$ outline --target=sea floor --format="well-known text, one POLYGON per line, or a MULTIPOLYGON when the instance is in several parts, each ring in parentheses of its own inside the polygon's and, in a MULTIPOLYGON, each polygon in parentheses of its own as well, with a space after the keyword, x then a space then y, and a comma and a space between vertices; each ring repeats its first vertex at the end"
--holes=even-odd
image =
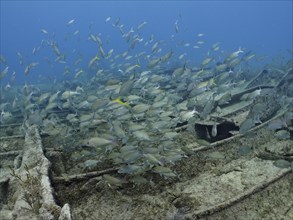
MULTIPOLYGON (((199 150, 194 154, 182 159, 174 165, 173 169, 177 176, 168 178, 152 173, 146 173, 145 176, 150 182, 138 184, 126 182, 118 186, 107 184, 101 175, 85 178, 75 179, 69 177, 89 172, 78 166, 72 167, 72 162, 60 148, 60 144, 63 140, 61 136, 45 136, 41 138, 44 155, 51 161, 50 180, 53 190, 53 195, 57 205, 61 207, 68 203, 71 211, 72 219, 206 219, 293 219, 293 173, 290 167, 282 162, 276 155, 293 155, 293 139, 277 140, 267 128, 263 127, 250 134, 233 138, 227 142, 223 141, 217 145, 199 150)), ((10 176, 11 172, 10 166, 13 167, 23 153, 25 142, 24 138, 13 138, 9 139, 2 139, 0 145, 1 152, 0 193, 1 197, 0 204, 0 219, 13 219, 18 188, 17 181, 10 176)), ((186 144, 191 141, 191 134, 183 130, 180 134, 182 143, 186 144)), ((96 169, 100 171, 113 168, 110 162, 106 161, 96 169)), ((109 173, 120 178, 128 179, 126 175, 116 174, 110 169, 109 173)), ((26 215, 29 219, 36 215, 32 213, 26 215)), ((200 149, 200 147, 194 145, 194 149, 200 149)))

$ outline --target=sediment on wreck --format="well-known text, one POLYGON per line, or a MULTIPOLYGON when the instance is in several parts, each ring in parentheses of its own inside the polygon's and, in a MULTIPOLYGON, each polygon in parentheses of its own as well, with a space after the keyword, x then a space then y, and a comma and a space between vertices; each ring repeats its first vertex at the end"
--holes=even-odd
POLYGON ((27 127, 25 138, 25 143, 23 147, 23 151, 21 164, 19 168, 11 168, 12 171, 9 183, 11 190, 16 192, 14 194, 16 199, 14 205, 14 209, 7 216, 9 219, 9 215, 13 219, 52 219, 67 220, 71 219, 70 208, 68 204, 65 204, 62 208, 56 204, 53 195, 53 190, 50 182, 49 175, 50 161, 44 156, 42 142, 38 130, 36 126, 27 127))

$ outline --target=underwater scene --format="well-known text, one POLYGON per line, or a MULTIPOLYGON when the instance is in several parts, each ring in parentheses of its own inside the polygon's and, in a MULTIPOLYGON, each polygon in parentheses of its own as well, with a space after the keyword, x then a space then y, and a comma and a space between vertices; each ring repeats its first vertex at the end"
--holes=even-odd
POLYGON ((277 1, 16 1, 0 0, 0 7, 0 168, 0 220, 55 220, 88 220, 161 219, 172 220, 195 219, 293 219, 293 78, 292 19, 293 6, 291 0, 277 1))

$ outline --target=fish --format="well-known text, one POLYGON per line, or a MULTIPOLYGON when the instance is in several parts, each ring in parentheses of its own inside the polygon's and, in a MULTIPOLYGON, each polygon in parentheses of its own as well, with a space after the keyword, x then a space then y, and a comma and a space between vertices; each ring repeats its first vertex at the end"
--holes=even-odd
MULTIPOLYGON (((144 184, 146 184, 153 183, 151 182, 145 178, 141 176, 137 175, 133 176, 130 180, 131 182, 137 185, 144 184)), ((144 169, 141 169, 140 173, 143 173, 144 171, 144 169)))
POLYGON ((252 55, 248 55, 248 56, 243 58, 244 61, 248 61, 255 57, 257 55, 255 54, 250 54, 252 55))
MULTIPOLYGON (((103 176, 104 184, 98 186, 124 187, 124 178, 131 183, 148 183, 151 179, 156 182, 161 181, 159 175, 172 178, 178 176, 172 166, 187 156, 195 155, 196 148, 202 145, 211 147, 210 143, 188 137, 201 136, 210 141, 219 140, 224 125, 217 122, 222 120, 224 116, 239 107, 244 108, 245 112, 237 111, 241 117, 246 116, 247 110, 251 110, 247 117, 248 120, 239 126, 239 132, 244 134, 257 123, 258 119, 265 121, 260 115, 261 111, 266 111, 265 106, 256 105, 274 97, 262 92, 260 97, 259 87, 263 89, 267 86, 261 86, 259 80, 249 83, 257 74, 247 61, 258 61, 252 52, 242 52, 243 48, 225 52, 219 42, 207 46, 207 52, 199 61, 193 59, 189 50, 206 47, 205 33, 193 33, 192 41, 184 36, 190 34, 182 25, 180 16, 171 22, 171 39, 158 40, 158 33, 148 34, 149 21, 138 21, 133 27, 122 24, 119 18, 104 16, 99 24, 106 28, 102 34, 95 31, 98 27, 92 23, 85 34, 87 39, 82 39, 82 33, 77 28, 75 19, 64 24, 66 41, 61 40, 59 34, 39 28, 36 30, 46 39, 34 47, 35 58, 30 58, 32 51, 17 53, 16 62, 23 69, 33 61, 41 63, 34 70, 30 66, 27 71, 49 77, 45 79, 36 75, 29 76, 43 85, 37 86, 31 82, 23 90, 8 79, 12 74, 10 63, 8 73, 0 74, 3 79, 0 108, 1 120, 7 122, 6 118, 12 118, 18 124, 19 112, 32 124, 40 125, 44 131, 64 138, 64 143, 71 140, 73 145, 66 150, 73 151, 72 158, 81 168, 90 167, 93 162, 95 167, 106 160, 119 167, 118 172, 103 176), (112 34, 113 30, 125 44, 119 46, 119 41, 112 34), (234 106, 244 93, 245 102, 234 106), (208 123, 201 131, 199 122, 208 123), (81 45, 89 43, 89 51, 81 51, 87 48, 81 45), (115 27, 112 31, 106 25, 115 27), (46 61, 43 66, 43 54, 46 61), (66 135, 71 135, 69 140, 66 135)), ((275 142, 280 135, 280 142, 288 142, 286 138, 292 138, 292 98, 287 96, 286 82, 283 89, 279 85, 280 98, 278 93, 275 101, 284 111, 289 110, 291 114, 280 116, 280 120, 271 122, 268 126, 273 129, 267 132, 275 136, 275 142)), ((279 66, 277 61, 273 66, 269 65, 264 81, 268 80, 268 85, 275 85, 284 76, 288 77, 288 94, 290 94, 291 60, 279 66)), ((239 122, 235 122, 237 128, 230 131, 228 136, 236 134, 239 122)), ((1 70, 8 68, 7 64, 3 64, 1 55, 1 70)))
POLYGON ((129 56, 125 57, 125 60, 129 60, 133 58, 133 56, 129 56))
POLYGON ((186 153, 188 156, 192 155, 196 154, 195 153, 191 147, 187 146, 182 146, 181 148, 182 152, 183 150, 185 154, 186 153))
POLYGON ((150 141, 151 139, 147 132, 143 130, 138 130, 140 131, 134 131, 132 134, 134 137, 141 141, 150 141))
POLYGON ((138 151, 134 150, 130 150, 130 151, 121 152, 121 155, 120 156, 124 163, 129 164, 135 163, 136 161, 142 157, 142 154, 138 151))
POLYGON ((228 64, 224 63, 222 64, 220 64, 215 67, 215 71, 219 72, 223 72, 224 71, 228 68, 228 64))
POLYGON ((281 169, 286 168, 286 169, 290 168, 290 164, 291 166, 292 172, 293 170, 293 161, 291 164, 289 161, 281 159, 280 159, 275 161, 274 160, 273 165, 279 168, 283 168, 281 169))
POLYGON ((4 111, 6 107, 10 105, 10 103, 8 102, 4 103, 1 103, 0 106, 0 110, 3 111, 4 111))
POLYGON ((130 31, 123 35, 122 37, 126 39, 126 42, 129 42, 130 41, 130 37, 131 35, 134 31, 132 27, 131 27, 130 31))
POLYGON ((271 130, 276 130, 280 129, 284 127, 287 127, 286 121, 282 118, 278 118, 273 120, 268 124, 268 128, 271 130))
POLYGON ((274 135, 274 137, 275 137, 279 140, 283 140, 290 139, 290 132, 286 130, 281 130, 277 131, 274 135))
POLYGON ((122 99, 123 98, 119 97, 111 101, 127 107, 131 107, 130 106, 127 102, 122 101, 122 99))
POLYGON ((148 68, 153 68, 159 64, 161 60, 161 57, 154 59, 149 62, 148 64, 148 68))
POLYGON ((110 49, 108 52, 108 53, 106 58, 109 59, 112 55, 114 51, 114 49, 110 49))
POLYGON ((231 69, 235 68, 238 64, 240 64, 242 60, 240 58, 236 58, 234 59, 229 62, 228 63, 230 70, 231 72, 231 69))
POLYGON ((117 186, 122 187, 123 184, 127 183, 127 181, 117 178, 107 174, 104 174, 103 177, 103 179, 107 182, 110 187, 113 186, 117 186))
POLYGON ((150 165, 159 165, 163 166, 163 163, 159 160, 156 158, 156 156, 149 153, 145 154, 143 154, 143 155, 147 161, 150 165))
MULTIPOLYGON (((15 110, 18 106, 19 100, 15 95, 13 102, 12 103, 12 108, 15 110)), ((1 110, 1 106, 0 108, 1 110)))
POLYGON ((133 85, 135 81, 135 79, 130 79, 128 80, 122 84, 119 90, 119 96, 123 96, 121 97, 128 95, 129 95, 129 94, 132 89, 133 85))
POLYGON ((134 175, 132 174, 136 174, 136 171, 139 171, 142 167, 137 165, 131 164, 129 164, 125 166, 120 168, 118 171, 118 173, 130 174, 134 175))
POLYGON ((135 45, 139 42, 142 42, 143 40, 143 38, 139 38, 137 35, 136 37, 134 37, 130 45, 130 48, 133 49, 134 49, 135 45))
POLYGON ((258 89, 250 93, 246 93, 241 96, 240 99, 242 101, 246 101, 255 99, 256 97, 260 95, 261 91, 261 89, 258 89))
POLYGON ((99 56, 98 55, 97 53, 90 61, 88 65, 88 68, 91 69, 93 65, 96 61, 100 60, 99 56))
POLYGON ((161 61, 162 63, 166 62, 172 57, 173 53, 172 49, 171 51, 167 53, 161 57, 161 61))
POLYGON ((161 176, 170 177, 176 177, 177 175, 168 167, 161 166, 157 166, 153 168, 152 171, 161 175, 161 176))
POLYGON ((2 110, 0 116, 0 122, 3 124, 7 124, 11 123, 12 119, 13 121, 13 116, 11 112, 2 110))
POLYGON ((215 51, 216 51, 215 48, 220 47, 218 46, 222 43, 218 42, 216 44, 215 42, 212 46, 212 50, 215 51))
POLYGON ((209 63, 213 61, 213 58, 207 58, 203 60, 201 64, 201 66, 205 66, 209 64, 209 63))
POLYGON ((211 49, 214 51, 217 51, 221 48, 218 46, 211 49))
POLYGON ((99 51, 102 58, 105 58, 106 56, 103 48, 100 44, 99 47, 99 51))
POLYGON ((38 102, 40 104, 44 104, 45 102, 49 100, 51 94, 52 93, 48 92, 43 94, 39 97, 38 102))
POLYGON ((8 91, 11 87, 10 83, 8 81, 4 88, 5 91, 8 91))
POLYGON ((41 32, 44 34, 48 34, 48 31, 44 29, 41 29, 41 32))
POLYGON ((177 58, 180 60, 184 58, 185 55, 186 57, 187 53, 184 53, 182 54, 177 58))
POLYGON ((142 23, 138 25, 137 29, 138 31, 142 29, 142 27, 144 27, 147 23, 148 22, 144 21, 142 23))
POLYGON ((72 34, 75 35, 79 34, 80 30, 78 29, 72 34))
POLYGON ((97 137, 93 137, 91 138, 87 141, 87 143, 88 145, 94 147, 103 147, 108 145, 112 145, 113 141, 112 140, 104 139, 106 138, 97 137))
POLYGON ((140 65, 136 64, 134 65, 133 65, 127 68, 124 73, 127 74, 129 73, 136 68, 140 67, 140 65))
POLYGON ((144 113, 145 112, 149 110, 150 109, 150 105, 142 103, 135 105, 132 109, 133 113, 138 114, 144 113))
POLYGON ((29 115, 28 120, 29 123, 32 124, 39 126, 42 126, 43 124, 43 119, 40 113, 41 112, 36 111, 38 112, 34 112, 34 114, 29 115))
POLYGON ((31 63, 27 66, 26 67, 24 71, 24 74, 27 75, 29 74, 32 69, 38 65, 38 63, 34 62, 31 63))
MULTIPOLYGON (((121 54, 121 57, 126 57, 129 51, 127 50, 121 54)), ((132 56, 131 55, 131 57, 132 57, 132 56)))
POLYGON ((96 42, 97 42, 97 39, 95 35, 91 34, 90 34, 88 38, 88 39, 93 41, 96 42))
POLYGON ((253 119, 249 118, 247 119, 240 124, 239 134, 240 132, 240 134, 244 134, 249 130, 254 127, 255 123, 253 119))
POLYGON ((2 63, 6 65, 7 63, 5 57, 2 55, 0 55, 0 63, 2 63))
POLYGON ((19 52, 17 52, 17 55, 19 60, 19 64, 22 65, 23 65, 23 57, 21 53, 19 52))
POLYGON ((225 94, 221 94, 214 99, 216 99, 219 106, 228 104, 231 99, 231 92, 228 91, 228 92, 223 93, 225 94))
POLYGON ((212 137, 216 137, 217 135, 217 125, 215 121, 212 127, 212 134, 211 132, 212 136, 212 137))
POLYGON ((190 118, 194 117, 195 114, 198 114, 199 116, 199 112, 198 112, 194 109, 191 111, 182 111, 180 114, 181 119, 184 121, 188 121, 190 118))
POLYGON ((155 42, 152 47, 151 49, 152 53, 156 52, 159 48, 158 45, 159 47, 159 42, 155 42))
POLYGON ((157 101, 154 100, 153 104, 151 106, 152 109, 162 108, 163 106, 167 105, 167 104, 169 100, 166 96, 163 100, 157 101))
POLYGON ((115 134, 115 136, 116 136, 122 140, 124 144, 125 142, 126 144, 127 138, 128 140, 125 130, 124 130, 121 122, 117 120, 116 120, 112 122, 112 129, 115 134))
POLYGON ((119 17, 114 21, 116 22, 111 25, 114 27, 118 27, 120 21, 120 17, 119 17))
POLYGON ((177 132, 173 132, 169 131, 171 132, 166 132, 163 136, 164 139, 168 139, 171 140, 178 136, 178 133, 177 132))
POLYGON ((105 19, 105 23, 109 22, 111 20, 111 16, 110 16, 105 19))
POLYGON ((244 52, 241 48, 240 46, 239 49, 236 51, 230 54, 226 57, 224 61, 225 63, 229 62, 235 58, 239 56, 239 54, 244 52))
POLYGON ((73 106, 78 110, 89 110, 90 109, 92 104, 90 103, 86 100, 83 101, 78 104, 79 105, 73 106))
POLYGON ((48 104, 45 109, 47 111, 53 110, 54 109, 59 108, 59 105, 55 102, 51 102, 53 103, 48 103, 48 104))
POLYGON ((66 91, 64 92, 63 92, 61 96, 61 100, 66 100, 74 96, 82 94, 80 92, 72 91, 66 91))
POLYGON ((3 70, 1 71, 0 76, 0 80, 1 80, 7 75, 9 67, 8 66, 3 70))
POLYGON ((178 20, 176 20, 174 24, 176 34, 177 33, 179 33, 178 20))
POLYGON ((83 73, 84 73, 83 69, 81 69, 75 73, 74 79, 76 79, 83 73))
POLYGON ((57 91, 57 92, 50 96, 49 101, 49 103, 55 102, 57 100, 58 96, 61 92, 62 91, 57 91))
POLYGON ((82 58, 79 58, 74 62, 74 66, 76 66, 80 63, 82 62, 82 58))
POLYGON ((183 75, 184 71, 185 73, 186 68, 186 64, 185 63, 183 67, 176 68, 173 72, 172 75, 173 77, 177 77, 183 75))
POLYGON ((48 42, 48 45, 51 46, 51 47, 56 55, 57 55, 57 57, 55 61, 64 61, 65 59, 65 55, 61 53, 56 42, 48 42))
POLYGON ((206 103, 202 112, 200 115, 203 119, 207 119, 209 115, 213 110, 215 107, 215 94, 213 94, 211 98, 210 96, 210 98, 206 103))
POLYGON ((73 19, 67 22, 67 26, 72 25, 75 21, 75 19, 73 19))

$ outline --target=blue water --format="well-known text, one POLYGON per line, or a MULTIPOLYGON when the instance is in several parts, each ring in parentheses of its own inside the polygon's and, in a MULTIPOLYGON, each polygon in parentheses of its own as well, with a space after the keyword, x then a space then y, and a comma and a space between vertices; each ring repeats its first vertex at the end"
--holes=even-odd
MULTIPOLYGON (((73 77, 77 69, 83 68, 86 72, 89 60, 99 51, 97 45, 88 39, 90 31, 88 26, 92 25, 91 32, 96 35, 100 34, 105 52, 114 49, 113 58, 116 54, 120 54, 128 49, 130 44, 125 41, 118 29, 111 26, 120 17, 120 25, 124 24, 123 28, 126 33, 133 27, 134 29, 144 21, 148 22, 139 33, 143 41, 127 54, 133 56, 143 51, 148 55, 154 42, 160 41, 161 55, 172 50, 175 54, 172 58, 172 62, 178 62, 178 56, 183 53, 187 53, 186 57, 190 60, 189 67, 196 67, 204 58, 208 57, 211 46, 215 43, 220 42, 220 50, 217 56, 223 57, 232 52, 237 51, 240 46, 245 52, 250 51, 265 59, 261 61, 263 65, 272 62, 273 58, 282 56, 291 59, 293 54, 287 51, 292 49, 292 1, 158 1, 64 1, 1 1, 1 54, 6 60, 6 64, 1 63, 1 71, 8 65, 9 73, 3 80, 5 84, 10 78, 13 72, 17 72, 15 84, 32 83, 40 82, 48 78, 64 80, 64 67, 69 66, 71 73, 67 78, 73 77), (66 64, 55 62, 56 55, 46 42, 53 39, 57 42, 60 52, 66 54, 66 64), (32 62, 40 63, 28 75, 24 75, 24 67, 32 62), (72 65, 78 58, 78 53, 73 50, 78 51, 83 60, 76 68, 72 65), (18 63, 17 51, 22 54, 24 62, 23 66, 18 63), (155 39, 151 45, 144 46, 153 33, 155 39), (198 50, 193 48, 197 41, 205 41, 198 50), (44 46, 36 53, 32 54, 33 49, 40 47, 42 40, 44 46), (176 34, 174 22, 178 21, 179 32, 176 34), (40 29, 45 29, 50 34, 44 35, 40 29), (71 18, 75 20, 73 24, 67 25, 71 18), (111 15, 111 20, 105 23, 105 19, 111 15), (203 37, 198 37, 198 33, 204 33, 203 37), (72 34, 79 29, 79 34, 72 34), (186 42, 192 46, 185 47, 186 42)), ((110 65, 102 60, 104 69, 110 65)), ((135 60, 131 61, 135 65, 135 60)))

